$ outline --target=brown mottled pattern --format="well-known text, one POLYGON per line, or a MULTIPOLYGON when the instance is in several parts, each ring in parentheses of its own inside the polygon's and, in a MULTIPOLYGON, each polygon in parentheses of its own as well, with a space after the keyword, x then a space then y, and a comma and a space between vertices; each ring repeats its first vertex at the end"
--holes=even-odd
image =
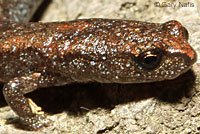
POLYGON ((67 22, 43 23, 15 24, 16 23, 7 24, 7 29, 1 32, 1 40, 0 53, 3 57, 0 62, 1 72, 2 76, 1 81, 5 82, 15 77, 31 74, 35 72, 44 72, 48 74, 55 75, 56 79, 62 75, 63 79, 55 82, 56 85, 60 85, 70 83, 75 81, 82 82, 92 81, 105 82, 130 83, 149 82, 175 78, 183 72, 187 71, 195 60, 196 54, 184 38, 183 35, 182 25, 176 21, 171 21, 161 24, 123 20, 95 19, 89 19, 87 20, 78 20, 67 22), (147 70, 141 66, 137 59, 140 54, 146 51, 150 51, 158 48, 161 51, 162 59, 159 66, 152 70, 147 70))

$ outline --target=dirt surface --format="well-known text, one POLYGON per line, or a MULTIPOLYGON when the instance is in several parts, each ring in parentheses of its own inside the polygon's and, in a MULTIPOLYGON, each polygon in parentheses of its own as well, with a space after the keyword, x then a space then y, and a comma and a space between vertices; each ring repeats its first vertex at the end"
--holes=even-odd
MULTIPOLYGON (((62 87, 56 87, 41 89, 27 95, 35 101, 48 114, 48 118, 53 121, 52 126, 43 129, 36 132, 22 130, 18 125, 18 118, 7 105, 1 92, 0 97, 0 133, 3 134, 57 134, 66 134, 70 133, 75 134, 101 134, 105 133, 112 134, 118 133, 137 134, 173 134, 177 133, 182 134, 192 134, 200 132, 200 61, 198 60, 191 70, 174 80, 145 84, 130 84, 126 85, 118 84, 102 84, 98 83, 76 84, 67 85, 62 87)), ((40 16, 40 21, 60 21, 84 18, 110 18, 127 19, 162 23, 174 19, 178 20, 188 29, 190 36, 189 41, 199 55, 200 51, 199 41, 200 43, 200 4, 199 0, 172 0, 167 2, 170 4, 176 4, 176 7, 160 7, 157 5, 165 0, 84 0, 52 0, 42 6, 33 20, 37 20, 40 16), (179 2, 185 2, 187 7, 183 7, 179 6, 179 2)))

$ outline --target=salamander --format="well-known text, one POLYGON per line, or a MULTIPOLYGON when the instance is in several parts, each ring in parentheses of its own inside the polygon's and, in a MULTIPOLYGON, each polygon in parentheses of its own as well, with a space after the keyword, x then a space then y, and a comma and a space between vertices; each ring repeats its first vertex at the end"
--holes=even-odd
POLYGON ((0 24, 0 82, 4 82, 3 93, 7 103, 20 118, 23 124, 27 126, 30 130, 37 130, 50 124, 43 111, 30 99, 24 97, 23 95, 43 87, 58 86, 68 84, 75 82, 88 82, 93 81, 103 83, 138 83, 153 82, 173 79, 190 69, 197 59, 196 53, 188 42, 189 35, 187 30, 180 22, 173 20, 163 23, 153 23, 130 20, 110 19, 102 19, 84 19, 61 22, 51 22, 47 23, 35 22, 20 22, 4 20, 0 24))

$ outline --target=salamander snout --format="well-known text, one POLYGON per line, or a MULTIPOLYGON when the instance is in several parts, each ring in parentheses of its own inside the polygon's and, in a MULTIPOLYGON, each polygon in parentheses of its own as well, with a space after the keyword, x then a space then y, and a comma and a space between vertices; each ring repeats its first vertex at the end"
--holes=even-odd
POLYGON ((162 30, 166 31, 165 32, 165 36, 163 40, 163 43, 160 44, 164 49, 165 50, 163 60, 166 65, 164 66, 170 65, 172 65, 165 69, 168 70, 170 70, 171 75, 167 76, 166 75, 166 79, 173 79, 177 77, 181 74, 185 72, 190 69, 191 66, 196 62, 197 56, 196 52, 194 50, 190 45, 188 42, 189 36, 189 34, 186 28, 179 22, 175 20, 171 20, 163 24, 162 30))
POLYGON ((183 45, 182 49, 178 48, 177 50, 177 43, 175 42, 170 42, 173 43, 165 47, 152 47, 142 52, 137 56, 132 56, 131 55, 132 59, 133 64, 131 65, 136 67, 134 67, 134 77, 137 77, 138 81, 145 82, 161 81, 164 80, 173 79, 177 77, 185 72, 190 69, 192 65, 196 62, 196 54, 192 47, 186 42, 181 45, 183 45), (171 45, 174 43, 176 45, 171 45))
POLYGON ((175 75, 171 75, 171 77, 166 79, 172 79, 177 77, 183 73, 189 70, 194 63, 195 63, 197 59, 197 55, 196 53, 191 46, 187 43, 183 44, 182 43, 183 47, 181 49, 177 50, 178 49, 173 49, 169 48, 166 53, 166 60, 165 60, 167 63, 168 59, 170 61, 169 64, 172 64, 172 67, 169 67, 173 70, 174 74, 175 75))
POLYGON ((167 49, 165 50, 157 48, 156 49, 152 49, 142 52, 138 57, 134 57, 134 55, 132 59, 134 61, 136 61, 134 65, 135 65, 135 69, 134 71, 139 80, 141 80, 141 82, 144 82, 143 78, 145 78, 145 82, 149 82, 166 80, 173 79, 177 77, 190 69, 192 65, 196 62, 196 54, 194 50, 189 46, 190 48, 189 53, 182 53, 178 50, 171 49, 167 49))

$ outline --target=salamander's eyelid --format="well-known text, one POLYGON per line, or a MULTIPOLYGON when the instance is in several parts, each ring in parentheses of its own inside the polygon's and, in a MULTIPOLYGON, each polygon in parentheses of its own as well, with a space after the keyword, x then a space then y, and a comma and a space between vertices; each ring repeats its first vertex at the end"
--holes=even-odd
POLYGON ((170 31, 173 27, 177 25, 181 25, 178 21, 174 20, 172 20, 167 22, 166 22, 162 24, 162 30, 165 31, 170 31))
POLYGON ((182 33, 185 40, 188 40, 189 38, 189 34, 187 29, 183 26, 182 27, 182 33))
POLYGON ((162 30, 167 32, 171 35, 177 37, 182 37, 187 41, 189 38, 189 34, 187 30, 184 26, 182 26, 180 22, 173 20, 172 21, 168 21, 168 22, 162 24, 162 30))

